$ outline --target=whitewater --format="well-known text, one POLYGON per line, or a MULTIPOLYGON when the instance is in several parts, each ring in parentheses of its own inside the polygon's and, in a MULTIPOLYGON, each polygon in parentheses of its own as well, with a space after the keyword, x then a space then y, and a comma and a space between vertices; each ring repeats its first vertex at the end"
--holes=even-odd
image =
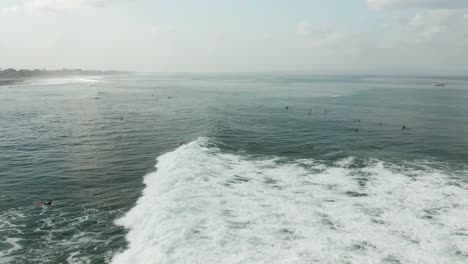
POLYGON ((441 163, 423 161, 394 164, 375 159, 363 160, 356 157, 349 157, 332 163, 311 159, 289 159, 276 156, 250 156, 243 153, 229 153, 222 150, 208 137, 199 139, 157 158, 156 171, 144 176, 145 187, 135 206, 115 223, 128 229, 126 237, 128 246, 113 256, 112 263, 118 264, 133 263, 465 263, 468 251, 468 184, 461 179, 468 177, 467 169, 452 169, 441 163))

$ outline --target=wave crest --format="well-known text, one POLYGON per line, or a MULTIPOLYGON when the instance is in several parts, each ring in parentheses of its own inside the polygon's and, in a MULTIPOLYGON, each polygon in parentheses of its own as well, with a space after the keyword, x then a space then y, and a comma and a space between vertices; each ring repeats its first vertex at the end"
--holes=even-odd
MULTIPOLYGON (((172 152, 164 154, 157 159, 156 171, 145 176, 144 181, 146 187, 134 208, 115 222, 129 230, 127 235, 128 247, 113 257, 112 263, 307 263, 315 261, 321 263, 359 263, 382 262, 423 263, 452 263, 466 260, 468 255, 468 204, 467 185, 455 179, 452 173, 427 166, 423 168, 390 164, 378 160, 368 161, 365 166, 352 166, 353 158, 348 158, 329 166, 313 159, 286 161, 279 158, 258 158, 226 153, 210 145, 208 139, 202 138, 172 152)), ((461 171, 462 176, 468 176, 467 171, 461 171)))

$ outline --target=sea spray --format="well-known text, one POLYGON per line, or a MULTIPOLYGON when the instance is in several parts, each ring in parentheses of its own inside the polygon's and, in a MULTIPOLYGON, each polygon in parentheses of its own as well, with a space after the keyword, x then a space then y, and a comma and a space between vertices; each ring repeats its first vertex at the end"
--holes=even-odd
MULTIPOLYGON (((466 238, 468 211, 467 185, 452 183, 453 173, 424 166, 395 165, 376 160, 367 161, 364 166, 353 166, 354 159, 350 157, 329 165, 310 159, 285 161, 278 157, 257 158, 224 152, 207 144, 208 139, 202 138, 157 158, 156 171, 145 176, 144 181, 146 187, 135 206, 116 223, 128 229, 127 239, 128 247, 113 257, 112 263, 305 263, 313 262, 326 263, 350 262, 354 263, 389 262, 414 263, 461 263, 464 254, 468 254, 468 242, 466 238)), ((465 170, 457 174, 468 175, 465 170)))

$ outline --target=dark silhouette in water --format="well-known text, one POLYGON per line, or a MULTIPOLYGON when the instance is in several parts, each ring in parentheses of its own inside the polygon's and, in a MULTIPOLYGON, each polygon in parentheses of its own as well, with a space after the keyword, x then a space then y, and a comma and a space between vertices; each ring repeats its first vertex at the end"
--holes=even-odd
POLYGON ((286 106, 286 110, 289 110, 289 106, 286 106))
POLYGON ((122 117, 121 115, 120 120, 123 120, 123 116, 122 117))
POLYGON ((180 146, 185 145, 188 143, 184 140, 180 143, 180 146))
POLYGON ((407 129, 405 125, 403 125, 402 128, 402 130, 407 129))
POLYGON ((358 130, 360 129, 356 128, 354 129, 355 133, 358 133, 360 131, 358 130))
POLYGON ((47 201, 49 202, 37 202, 36 201, 35 206, 39 207, 50 206, 52 205, 52 200, 47 201))
POLYGON ((381 126, 382 126, 382 123, 380 121, 378 125, 381 126))

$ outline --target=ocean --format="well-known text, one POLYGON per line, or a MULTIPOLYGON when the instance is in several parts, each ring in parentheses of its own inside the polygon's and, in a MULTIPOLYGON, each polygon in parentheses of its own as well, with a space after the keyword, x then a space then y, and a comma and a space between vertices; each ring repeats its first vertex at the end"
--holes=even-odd
POLYGON ((468 78, 454 78, 350 76, 331 76, 235 74, 132 74, 116 76, 43 80, 0 87, 0 263, 298 263, 468 263, 468 78), (33 203, 53 200, 52 206, 37 207, 33 203), (434 81, 444 82, 446 87, 432 87, 434 81))

